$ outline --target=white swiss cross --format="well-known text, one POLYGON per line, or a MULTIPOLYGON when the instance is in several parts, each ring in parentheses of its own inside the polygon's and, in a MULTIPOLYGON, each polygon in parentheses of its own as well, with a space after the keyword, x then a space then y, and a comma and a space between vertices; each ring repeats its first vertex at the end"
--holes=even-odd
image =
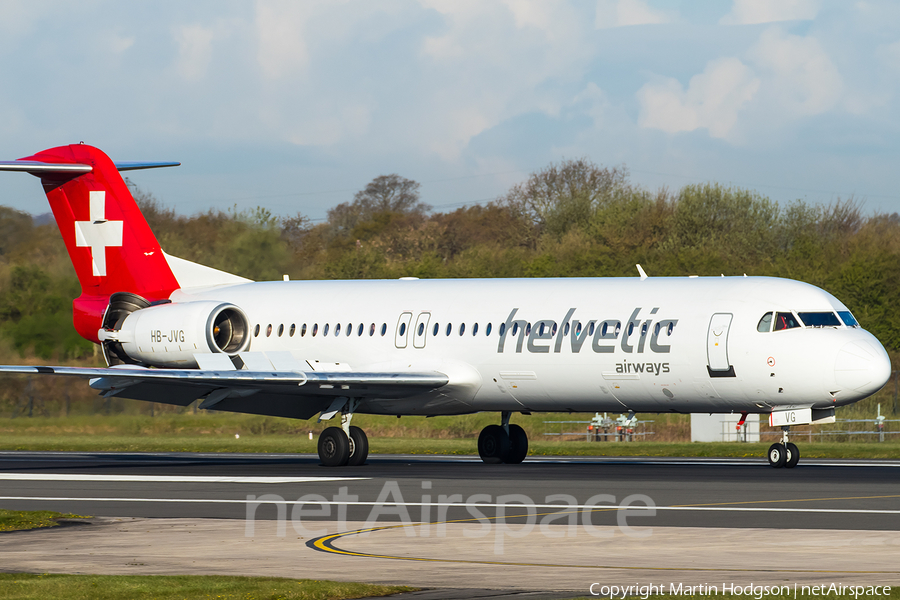
POLYGON ((81 247, 91 247, 93 276, 106 276, 106 255, 105 248, 110 247, 121 247, 123 243, 123 221, 106 221, 105 216, 105 191, 89 191, 90 221, 75 221, 76 246, 81 247))

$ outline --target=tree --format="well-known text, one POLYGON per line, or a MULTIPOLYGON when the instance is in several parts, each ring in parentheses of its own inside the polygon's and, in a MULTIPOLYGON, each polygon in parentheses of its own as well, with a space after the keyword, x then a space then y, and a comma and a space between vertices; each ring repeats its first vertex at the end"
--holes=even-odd
POLYGON ((559 163, 554 163, 540 171, 533 173, 525 183, 516 185, 499 201, 517 212, 524 218, 531 220, 547 233, 560 236, 575 226, 586 228, 597 210, 631 193, 627 170, 623 167, 603 168, 585 158, 564 160, 559 163))
POLYGON ((341 203, 328 211, 328 222, 341 233, 349 233, 359 222, 371 220, 378 213, 396 213, 404 215, 414 215, 423 216, 433 207, 420 201, 419 196, 420 183, 407 179, 396 174, 376 176, 363 190, 355 193, 353 203, 341 203))

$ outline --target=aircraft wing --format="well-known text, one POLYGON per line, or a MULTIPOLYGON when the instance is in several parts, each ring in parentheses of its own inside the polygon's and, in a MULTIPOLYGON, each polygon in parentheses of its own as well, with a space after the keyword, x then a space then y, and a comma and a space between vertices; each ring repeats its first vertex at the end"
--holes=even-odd
POLYGON ((90 386, 106 397, 110 396, 186 406, 199 398, 204 398, 201 408, 308 419, 317 413, 325 411, 338 397, 362 398, 368 401, 403 398, 424 393, 443 386, 449 382, 447 375, 435 371, 415 372, 291 371, 265 370, 152 369, 128 365, 109 368, 94 368, 55 366, 0 366, 0 373, 35 375, 44 374, 85 378, 90 380, 90 386))

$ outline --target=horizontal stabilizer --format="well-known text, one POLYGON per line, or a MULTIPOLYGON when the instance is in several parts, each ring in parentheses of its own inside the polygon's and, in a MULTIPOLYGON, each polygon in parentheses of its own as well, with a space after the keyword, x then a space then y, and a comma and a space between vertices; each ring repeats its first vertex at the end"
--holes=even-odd
MULTIPOLYGON (((72 163, 49 163, 27 160, 18 160, 14 161, 0 161, 0 171, 13 171, 26 172, 38 176, 50 174, 81 174, 93 171, 92 165, 72 163)), ((115 166, 118 171, 127 171, 167 167, 180 166, 181 162, 116 162, 115 166)))
POLYGON ((119 172, 126 171, 169 167, 180 166, 181 162, 115 162, 115 166, 119 172))
POLYGON ((16 160, 18 161, 0 161, 0 171, 13 171, 26 172, 38 176, 45 174, 61 173, 62 174, 79 174, 91 172, 93 167, 85 164, 67 163, 48 163, 37 161, 16 160))

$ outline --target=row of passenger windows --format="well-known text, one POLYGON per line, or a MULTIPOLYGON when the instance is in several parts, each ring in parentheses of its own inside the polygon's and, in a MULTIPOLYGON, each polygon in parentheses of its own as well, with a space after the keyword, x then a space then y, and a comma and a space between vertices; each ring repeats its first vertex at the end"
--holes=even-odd
POLYGON ((796 317, 792 312, 766 312, 758 323, 757 330, 761 332, 777 331, 802 327, 820 328, 829 327, 839 327, 843 324, 848 327, 858 327, 858 323, 849 311, 838 311, 837 313, 827 311, 823 312, 799 312, 796 317))
MULTIPOLYGON (((623 326, 617 321, 605 321, 600 324, 600 335, 606 337, 611 330, 617 338, 623 326)), ((542 321, 537 324, 539 337, 548 332, 555 337, 559 326, 554 322, 550 324, 542 321)), ((574 335, 579 338, 585 328, 589 337, 595 334, 595 322, 591 321, 587 324, 577 323, 574 329, 574 335)), ((453 323, 447 323, 444 329, 445 336, 449 336, 456 330, 460 336, 466 335, 467 325, 463 323, 454 328, 453 323)), ((269 323, 265 330, 265 337, 271 337, 275 332, 278 338, 285 334, 285 327, 282 323, 275 328, 269 323)), ((319 333, 319 325, 315 322, 310 329, 305 322, 299 329, 299 337, 303 337, 309 332, 313 337, 319 333)), ((368 328, 368 335, 373 337, 378 330, 381 336, 385 336, 387 332, 387 323, 382 323, 379 329, 372 322, 368 328)), ((345 336, 352 336, 355 327, 351 322, 343 330, 345 336)), ((419 323, 415 335, 422 337, 425 333, 425 323, 419 323)), ((361 322, 356 328, 356 336, 362 336, 367 327, 361 322)), ((485 336, 490 336, 493 330, 492 323, 488 322, 483 330, 485 336)), ((342 332, 342 324, 338 323, 332 330, 335 337, 340 336, 342 332)), ((519 334, 519 322, 514 322, 510 331, 514 337, 519 334)), ((291 324, 288 329, 288 337, 293 337, 297 331, 297 324, 291 324)), ((407 323, 401 323, 398 334, 402 337, 407 334, 407 323)), ((441 326, 435 322, 432 327, 432 336, 437 336, 441 330, 441 326)), ((479 331, 479 323, 475 322, 470 330, 472 336, 477 336, 479 331)), ((523 334, 530 336, 532 332, 532 323, 526 323, 523 334)), ((322 328, 322 337, 329 335, 330 324, 326 323, 322 328)), ((672 335, 674 324, 670 322, 664 331, 667 335, 672 335)), ((648 333, 648 324, 644 323, 639 331, 642 336, 648 333)), ((500 337, 506 333, 506 324, 502 323, 498 329, 500 337)), ((659 335, 661 331, 661 323, 656 323, 654 327, 654 335, 659 335)), ((254 329, 254 337, 259 337, 262 325, 257 324, 254 329)), ((630 322, 626 331, 629 336, 634 333, 634 324, 630 322)), ((570 324, 566 322, 563 335, 568 335, 570 331, 570 324)))

